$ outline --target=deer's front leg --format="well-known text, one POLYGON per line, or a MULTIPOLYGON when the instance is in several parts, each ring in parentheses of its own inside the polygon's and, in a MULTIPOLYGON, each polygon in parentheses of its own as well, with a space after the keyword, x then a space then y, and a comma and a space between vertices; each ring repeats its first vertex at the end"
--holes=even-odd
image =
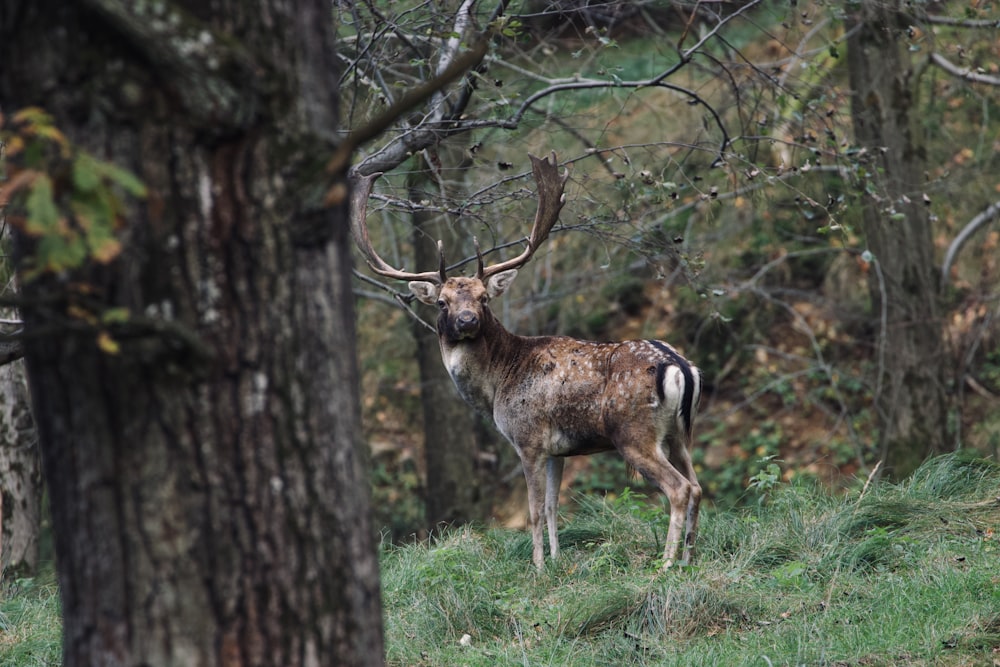
POLYGON ((545 474, 546 458, 542 456, 531 456, 524 453, 522 457, 522 465, 526 481, 529 510, 529 524, 531 532, 533 549, 532 560, 537 569, 542 570, 544 566, 544 548, 543 525, 544 516, 543 507, 545 500, 545 474))
POLYGON ((559 554, 557 514, 564 464, 564 460, 561 456, 547 459, 547 473, 544 510, 548 530, 550 553, 553 560, 557 559, 559 554))

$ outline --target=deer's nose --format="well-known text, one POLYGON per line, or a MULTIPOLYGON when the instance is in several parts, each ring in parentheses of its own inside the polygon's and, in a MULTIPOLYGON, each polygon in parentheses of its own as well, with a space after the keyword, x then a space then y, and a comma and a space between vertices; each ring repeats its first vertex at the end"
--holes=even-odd
POLYGON ((478 326, 478 317, 473 311, 463 311, 458 314, 456 325, 459 331, 465 332, 476 329, 478 326))

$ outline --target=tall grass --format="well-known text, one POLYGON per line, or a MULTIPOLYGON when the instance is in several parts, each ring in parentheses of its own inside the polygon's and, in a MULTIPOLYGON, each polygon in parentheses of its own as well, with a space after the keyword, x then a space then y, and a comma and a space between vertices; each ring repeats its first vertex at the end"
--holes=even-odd
POLYGON ((6 582, 0 586, 0 667, 47 667, 61 664, 61 624, 58 593, 51 568, 47 568, 42 575, 34 579, 22 579, 6 582))
MULTIPOLYGON (((644 503, 628 492, 611 501, 585 497, 560 532, 563 556, 538 574, 530 563, 531 539, 522 532, 464 527, 449 530, 421 544, 382 547, 382 573, 388 664, 412 666, 583 666, 672 665, 777 666, 1000 665, 1000 465, 958 454, 933 459, 902 485, 875 484, 862 495, 838 497, 808 486, 771 490, 762 506, 746 512, 706 512, 695 565, 662 573, 658 570, 665 519, 661 505, 644 503)), ((0 591, 0 666, 59 664, 59 600, 50 576, 4 584, 0 591)))
POLYGON ((398 665, 1000 665, 1000 465, 958 454, 931 460, 903 485, 875 485, 859 498, 835 497, 809 486, 778 490, 762 507, 742 513, 705 513, 696 565, 664 573, 658 571, 660 512, 630 502, 581 499, 579 512, 561 529, 562 558, 537 574, 530 563, 530 541, 526 535, 499 530, 454 529, 418 546, 384 547, 383 570, 388 662, 398 665))

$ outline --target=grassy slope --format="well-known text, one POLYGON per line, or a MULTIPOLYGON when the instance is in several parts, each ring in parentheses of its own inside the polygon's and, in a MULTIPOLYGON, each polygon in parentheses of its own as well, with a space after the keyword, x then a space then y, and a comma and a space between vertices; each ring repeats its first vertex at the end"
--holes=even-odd
MULTIPOLYGON (((584 497, 579 511, 561 529, 562 559, 538 575, 530 564, 530 540, 525 533, 499 530, 454 529, 428 544, 386 548, 382 560, 388 660, 391 665, 553 665, 865 665, 999 665, 1000 654, 1000 464, 950 454, 930 462, 903 485, 872 487, 864 496, 845 499, 807 488, 782 488, 752 513, 707 513, 703 521, 697 566, 661 574, 656 571, 665 520, 662 510, 626 493, 611 503, 584 497), (470 635, 471 645, 459 645, 464 634, 470 635)), ((55 586, 50 576, 5 584, 0 591, 0 665, 59 665, 59 612, 55 586)))
POLYGON ((536 575, 530 565, 530 540, 526 535, 507 531, 452 530, 432 543, 389 549, 382 560, 389 663, 402 665, 1000 665, 1000 465, 953 455, 931 461, 905 485, 871 488, 863 497, 844 500, 812 489, 783 489, 751 514, 712 513, 704 517, 697 566, 657 575, 655 558, 663 532, 661 512, 629 498, 611 503, 584 500, 582 509, 561 531, 562 560, 536 575), (471 645, 459 645, 463 634, 471 635, 471 645))

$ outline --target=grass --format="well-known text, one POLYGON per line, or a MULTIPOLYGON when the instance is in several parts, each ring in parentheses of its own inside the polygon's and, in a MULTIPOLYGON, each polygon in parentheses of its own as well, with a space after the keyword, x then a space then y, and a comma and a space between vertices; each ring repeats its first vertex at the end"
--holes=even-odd
MULTIPOLYGON (((530 565, 530 538, 522 532, 457 527, 421 544, 382 547, 382 568, 387 660, 390 665, 427 666, 707 665, 873 667, 895 665, 971 666, 1000 664, 1000 465, 958 454, 935 458, 902 485, 873 485, 864 495, 843 498, 809 487, 773 488, 760 508, 741 512, 706 512, 695 566, 659 573, 664 518, 660 509, 626 493, 611 501, 585 497, 559 534, 564 555, 539 573, 530 565)), ((0 665, 56 665, 59 661, 59 610, 55 586, 50 576, 4 584, 0 613, 0 665)))
POLYGON ((61 664, 61 622, 58 592, 52 569, 48 568, 39 576, 33 579, 21 579, 5 582, 0 586, 0 667, 32 667, 53 666, 61 664))
POLYGON ((526 535, 502 530, 453 529, 425 544, 385 548, 382 562, 388 662, 392 665, 866 665, 1000 665, 1000 465, 951 454, 929 462, 904 484, 872 486, 863 497, 835 497, 814 488, 784 488, 753 512, 705 514, 696 565, 665 573, 657 572, 662 520, 632 501, 581 499, 581 508, 560 532, 563 557, 537 574, 530 565, 530 540, 526 535))

